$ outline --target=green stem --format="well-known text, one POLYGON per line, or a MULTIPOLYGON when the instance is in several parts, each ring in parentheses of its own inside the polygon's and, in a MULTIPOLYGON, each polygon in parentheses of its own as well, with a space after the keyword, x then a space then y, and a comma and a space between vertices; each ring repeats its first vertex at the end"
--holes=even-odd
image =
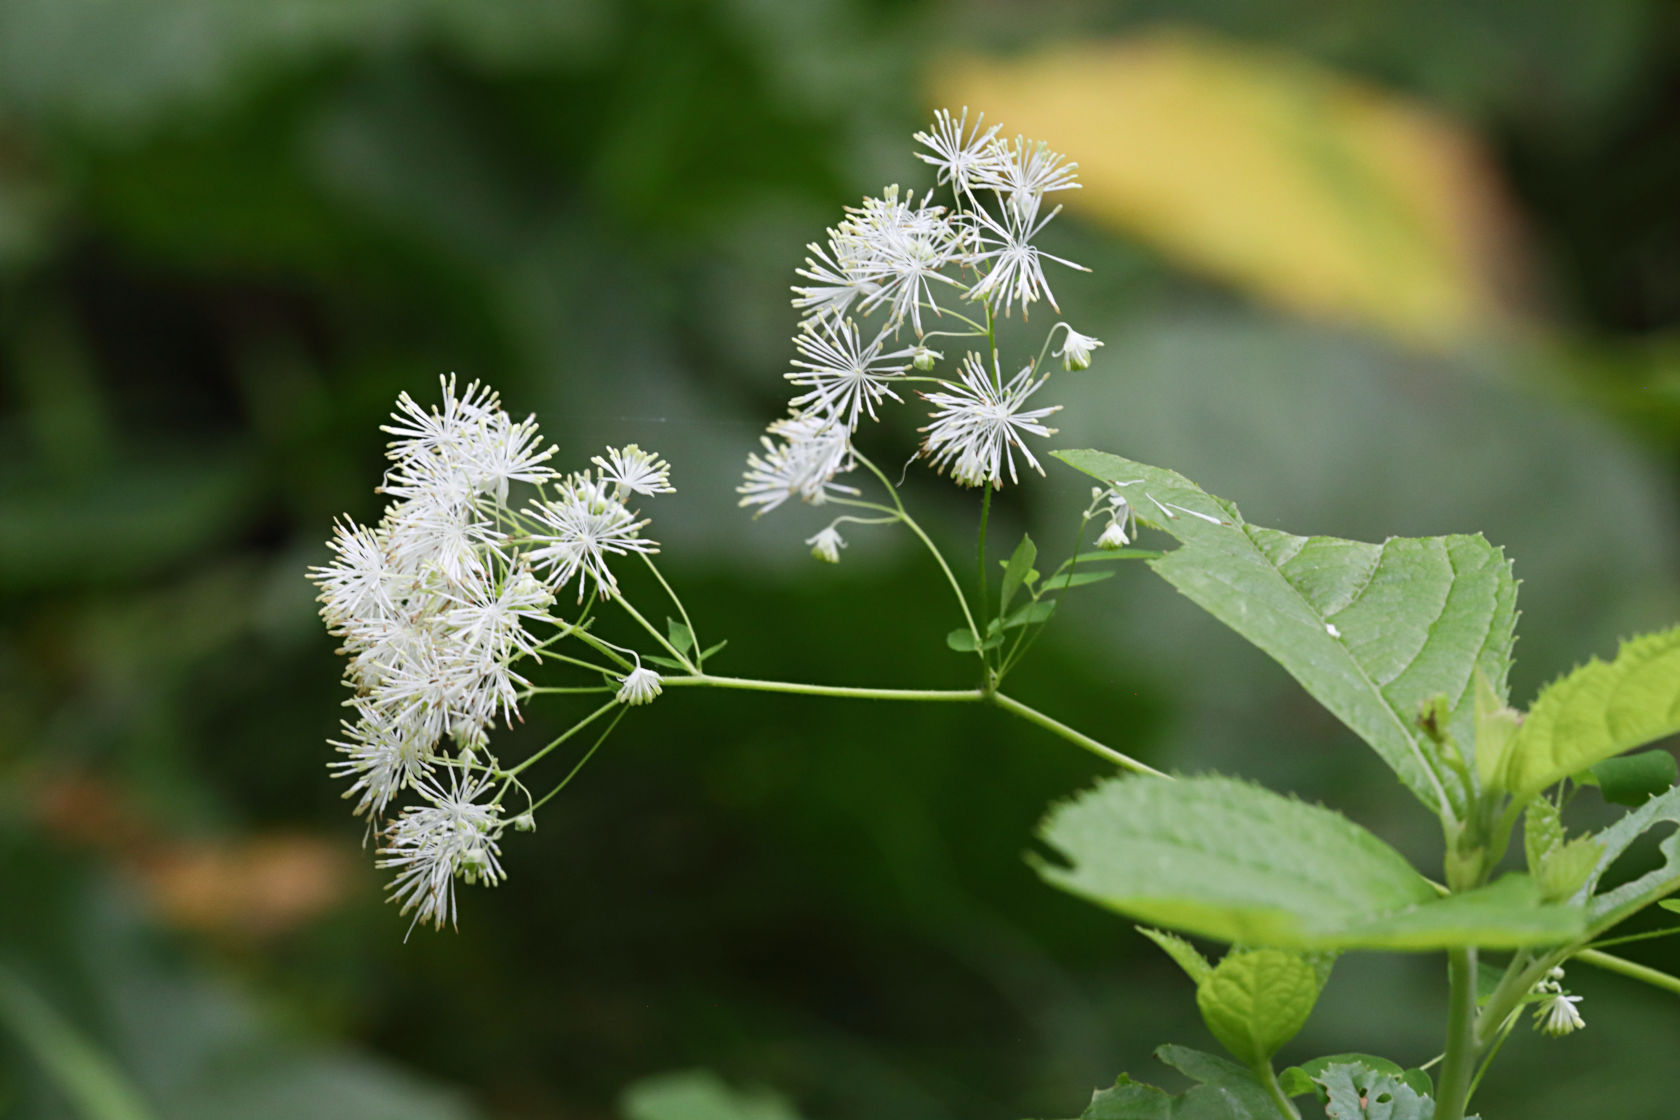
POLYGON ((514 777, 560 746, 612 708, 618 703, 615 697, 585 717, 566 731, 514 767, 504 772, 502 776, 510 778, 514 777))
POLYGON ((1476 988, 1477 952, 1474 947, 1449 950, 1449 1009, 1446 1050, 1437 1092, 1436 1120, 1464 1120, 1477 1051, 1476 1030, 1476 988))
POLYGON ((1488 1050, 1479 1067, 1466 1095, 1466 1107, 1498 1053, 1510 1036, 1521 1016, 1514 1012, 1508 1018, 1503 1028, 1488 1050))
POLYGON ((1137 773, 1166 778, 1170 776, 1107 746, 1099 741, 1056 720, 1048 715, 999 692, 992 692, 989 699, 997 706, 1045 729, 1120 767, 1137 773))
POLYGON ((1279 1115, 1286 1120, 1301 1120, 1301 1114, 1284 1091, 1269 1060, 1257 1063, 1251 1070, 1266 1090, 1278 1110, 1279 1115))
POLYGON ((531 804, 526 811, 531 814, 563 790, 590 760, 614 730, 628 709, 623 707, 597 738, 591 747, 559 784, 541 798, 531 804))
POLYGON ((947 702, 974 702, 983 698, 979 689, 957 690, 925 690, 818 685, 759 679, 722 676, 701 673, 691 676, 666 679, 661 683, 667 688, 685 686, 705 686, 738 690, 859 699, 947 702))
POLYGON ((677 609, 690 636, 693 648, 697 656, 703 647, 698 634, 690 619, 682 602, 659 571, 649 555, 645 553, 638 553, 677 609))
POLYGON ((700 670, 662 634, 654 627, 622 596, 617 596, 615 601, 691 674, 697 674, 700 670))
POLYGON ((1680 995, 1680 979, 1662 971, 1597 950, 1588 949, 1578 952, 1571 958, 1596 967, 1647 983, 1674 994, 1680 995))
POLYGON ((663 681, 665 687, 714 687, 727 689, 839 698, 933 702, 989 702, 1042 728, 1120 767, 1137 773, 1171 779, 1168 775, 1126 755, 1002 693, 987 694, 979 689, 953 690, 924 690, 818 685, 765 679, 728 677, 700 673, 692 676, 670 678, 663 681))
MULTIPOLYGON (((849 499, 830 499, 832 503, 861 508, 867 508, 891 515, 905 525, 923 544, 936 561, 957 598, 966 623, 974 639, 977 651, 981 643, 981 636, 973 614, 957 579, 943 555, 916 521, 900 506, 896 509, 872 502, 849 499)), ((885 481, 884 476, 866 459, 859 454, 858 459, 885 481)))

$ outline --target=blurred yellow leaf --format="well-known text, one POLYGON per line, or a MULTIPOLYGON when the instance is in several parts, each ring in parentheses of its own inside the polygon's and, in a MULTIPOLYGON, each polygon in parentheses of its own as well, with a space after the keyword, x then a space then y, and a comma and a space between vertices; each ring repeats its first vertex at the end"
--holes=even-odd
POLYGON ((1083 189, 1060 196, 1071 210, 1141 240, 1188 267, 1226 280, 1286 309, 1371 324, 1413 342, 1446 342, 1511 315, 1497 282, 1510 267, 1510 220, 1498 182, 1472 137, 1440 114, 1286 54, 1172 32, 1091 45, 1062 46, 1010 60, 958 58, 936 67, 931 89, 940 104, 979 108, 1008 131, 1041 139, 1079 161, 1083 189))

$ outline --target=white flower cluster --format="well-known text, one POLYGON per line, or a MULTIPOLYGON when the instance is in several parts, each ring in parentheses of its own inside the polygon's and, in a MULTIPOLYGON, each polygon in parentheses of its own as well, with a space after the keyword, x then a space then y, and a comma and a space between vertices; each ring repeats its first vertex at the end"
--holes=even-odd
POLYGON ((1576 1006, 1582 997, 1567 994, 1561 983, 1565 975, 1564 968, 1554 967, 1548 971, 1547 976, 1536 985, 1535 993, 1541 997, 1536 1004, 1534 1025, 1537 1030, 1554 1037, 1560 1037, 1585 1027, 1585 1023, 1576 1006))
MULTIPOLYGON (((1061 209, 1044 203, 1050 193, 1077 188, 1075 165, 1037 141, 1000 138, 998 126, 970 125, 966 108, 959 117, 941 109, 929 131, 916 133, 917 157, 934 167, 938 186, 951 191, 949 206, 894 186, 852 208, 821 244, 813 243, 793 291, 802 319, 793 342, 797 356, 785 378, 800 390, 748 462, 739 503, 765 513, 793 497, 813 503, 856 492, 834 480, 858 464, 851 440, 864 416, 874 421, 888 401, 903 403, 897 386, 908 381, 936 381, 936 390, 920 394, 934 407, 920 450, 937 469, 970 486, 1018 481, 1016 456, 1043 473, 1023 437, 1053 434, 1041 421, 1060 407, 1026 407, 1046 377, 1035 358, 1007 377, 992 341, 991 323, 1042 300, 1056 307, 1043 263, 1082 267, 1041 250, 1033 241, 1061 209), (925 377, 945 356, 925 343, 932 335, 971 340, 982 349, 963 355, 955 379, 925 377), (915 336, 911 346, 898 344, 906 328, 915 336)), ((1066 333, 1057 355, 1067 369, 1085 369, 1099 341, 1057 323, 1066 333)), ((825 560, 837 554, 826 537, 817 554, 825 560)))
POLYGON ((382 820, 404 790, 413 789, 426 804, 408 807, 382 830, 381 866, 399 869, 392 896, 432 925, 453 917, 454 878, 493 883, 501 877, 497 844, 503 828, 499 798, 481 802, 489 783, 474 779, 492 722, 516 717, 518 692, 529 684, 514 666, 539 650, 531 625, 546 624, 564 636, 570 628, 551 612, 557 591, 577 576, 580 600, 589 584, 603 598, 617 593, 607 555, 657 550, 639 531, 647 524, 623 504, 629 495, 669 492, 667 464, 633 445, 594 459, 596 469, 561 478, 547 464, 555 450, 542 441, 533 418, 514 422, 494 391, 475 382, 458 391, 454 376, 441 380, 442 404, 427 411, 404 392, 388 426, 390 464, 380 491, 392 499, 376 527, 343 518, 335 524, 331 563, 309 569, 329 631, 342 639, 354 721, 346 719, 332 773, 349 781, 356 814, 382 820), (535 487, 538 495, 521 511, 508 503, 514 482, 535 487))

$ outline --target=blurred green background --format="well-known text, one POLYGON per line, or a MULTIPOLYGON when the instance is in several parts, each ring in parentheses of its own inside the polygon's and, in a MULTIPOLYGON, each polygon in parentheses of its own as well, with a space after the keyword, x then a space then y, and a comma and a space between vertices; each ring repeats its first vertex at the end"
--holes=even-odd
MULTIPOLYGON (((339 715, 339 668, 303 577, 337 513, 376 517, 382 417, 403 388, 432 401, 439 372, 490 380, 517 414, 534 411, 573 467, 605 443, 637 440, 672 459, 679 492, 646 511, 705 639, 729 638, 718 672, 961 688, 969 665, 942 644, 953 615, 926 561, 905 540, 857 534, 839 569, 811 563, 801 543, 824 519, 800 508, 752 522, 733 502, 741 461, 785 397, 792 271, 842 206, 889 182, 926 183, 908 140, 937 104, 968 104, 1071 153, 1086 181, 1052 244, 1095 272, 1054 278, 1068 320, 1107 341, 1091 372, 1056 378, 1063 446, 1094 445, 1179 469, 1265 525, 1355 537, 1485 530, 1523 579, 1516 698, 1627 633, 1680 618, 1680 11, 1663 0, 1085 2, 269 0, 0 0, 0 1117, 191 1117, 614 1118, 626 1085, 696 1067, 780 1092, 811 1120, 972 1120, 1071 1115, 1122 1069, 1150 1077, 1157 1042, 1210 1046, 1186 981, 1122 921, 1042 886, 1020 858, 1042 808, 1103 772, 1094 760, 999 713, 683 692, 638 712, 529 835, 508 838, 504 887, 463 892, 460 933, 405 932, 325 766, 339 715)), ((1159 767, 1238 772, 1338 807, 1435 868, 1434 826, 1369 753, 1262 657, 1138 569, 1091 590, 1050 632, 1011 690, 1159 767)), ((1569 975, 1591 1029, 1561 1042, 1517 1034, 1477 1100, 1488 1117, 1672 1117, 1680 1016, 1674 997, 1578 966, 1569 975)), ((1343 959, 1315 1019, 1283 1058, 1354 1049, 1425 1061, 1441 1037, 1441 960, 1359 955, 1343 959)), ((1055 465, 1002 501, 1000 541, 1026 528, 1055 548, 1086 486, 1055 465)), ((972 545, 974 498, 913 469, 907 491, 957 556, 972 545)), ((680 1090, 629 1097, 633 1120, 702 1115, 680 1090)), ((538 703, 508 741, 542 741, 571 717, 538 703)), ((907 455, 912 417, 878 432, 884 458, 907 455)), ((1676 941, 1628 949, 1658 967, 1680 968, 1676 941)))

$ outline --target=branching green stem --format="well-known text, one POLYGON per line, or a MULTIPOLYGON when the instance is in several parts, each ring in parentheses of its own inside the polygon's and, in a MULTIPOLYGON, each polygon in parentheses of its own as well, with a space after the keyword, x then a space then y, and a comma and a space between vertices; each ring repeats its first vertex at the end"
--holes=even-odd
POLYGON ((697 674, 699 670, 684 653, 680 651, 644 617, 632 606, 626 598, 621 595, 615 597, 615 601, 677 661, 691 674, 697 674))
POLYGON ((1451 949, 1448 954, 1449 982, 1449 1008, 1446 1050, 1437 1091, 1436 1120, 1464 1120, 1477 1053, 1476 1006, 1477 951, 1474 947, 1451 949))
POLYGON ((1252 1072, 1266 1090, 1277 1109, 1279 1116, 1285 1120, 1301 1120, 1301 1114, 1283 1090, 1270 1061, 1261 1061, 1254 1066, 1252 1072))
POLYGON ((681 600, 660 572, 650 556, 645 553, 639 553, 645 564, 676 607, 690 636, 693 648, 698 656, 699 651, 705 648, 701 643, 698 633, 691 621, 681 600))
POLYGON ((503 777, 514 777, 534 764, 560 746, 608 711, 618 705, 616 698, 607 702, 576 723, 570 728, 515 766, 503 773, 503 777))
POLYGON ((1648 966, 1597 950, 1587 949, 1574 954, 1573 958, 1598 968, 1641 981, 1676 995, 1680 995, 1680 978, 1648 966))
POLYGON ((555 788, 530 805, 526 812, 532 813, 563 790, 590 760, 611 734, 628 709, 621 707, 618 712, 584 755, 558 784, 555 788))

